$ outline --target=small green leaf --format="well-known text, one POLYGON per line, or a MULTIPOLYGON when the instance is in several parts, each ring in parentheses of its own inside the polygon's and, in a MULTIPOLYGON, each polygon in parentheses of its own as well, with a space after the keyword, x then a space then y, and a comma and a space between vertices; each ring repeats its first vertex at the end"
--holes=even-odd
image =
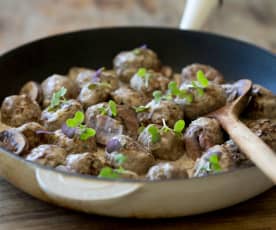
POLYGON ((157 90, 153 92, 153 95, 155 103, 160 103, 160 102, 162 98, 162 92, 158 90, 157 90))
POLYGON ((74 128, 78 126, 78 124, 73 118, 71 119, 67 119, 66 121, 66 125, 70 128, 74 128))
POLYGON ((50 104, 48 108, 49 111, 53 110, 56 107, 60 105, 60 103, 64 102, 65 101, 64 97, 67 92, 67 89, 64 87, 61 88, 61 89, 54 93, 53 94, 51 99, 50 104))
POLYGON ((201 87, 205 88, 208 87, 209 83, 209 82, 204 73, 202 70, 199 70, 197 73, 197 81, 200 83, 201 87))
POLYGON ((117 116, 117 108, 116 104, 113 100, 109 100, 108 104, 109 106, 109 108, 111 112, 113 117, 117 116))
POLYGON ((77 111, 74 116, 74 120, 80 124, 84 121, 85 116, 83 112, 81 111, 77 111))
POLYGON ((139 107, 134 107, 136 113, 144 112, 145 111, 149 110, 149 107, 147 106, 137 106, 139 107))
POLYGON ((180 91, 178 87, 176 82, 172 81, 168 84, 168 88, 170 92, 173 96, 177 96, 178 95, 180 91))
POLYGON ((174 125, 174 129, 173 129, 175 133, 180 133, 178 134, 182 133, 183 129, 184 131, 185 125, 185 121, 183 120, 178 120, 174 125))
POLYGON ((148 131, 151 136, 151 140, 153 144, 159 142, 161 138, 158 128, 154 125, 152 124, 148 127, 148 131))
POLYGON ((103 167, 100 172, 98 176, 98 177, 103 178, 115 179, 119 177, 119 175, 116 171, 115 173, 114 170, 112 168, 108 167, 103 167))
POLYGON ((204 94, 204 89, 199 86, 198 84, 199 83, 194 81, 193 80, 192 85, 197 91, 199 95, 199 96, 203 96, 204 94))
POLYGON ((171 130, 171 129, 167 126, 166 121, 165 119, 162 119, 163 127, 160 129, 164 132, 167 132, 171 130))
POLYGON ((107 108, 103 106, 101 107, 98 108, 98 109, 101 115, 107 115, 108 113, 108 108, 107 108))
POLYGON ((139 68, 137 72, 137 75, 142 78, 145 78, 147 72, 146 68, 139 68))
POLYGON ((116 154, 115 157, 115 161, 118 165, 122 165, 127 159, 127 158, 124 154, 120 153, 118 154, 116 154))
POLYGON ((94 129, 90 128, 84 128, 84 130, 80 135, 80 139, 84 141, 85 141, 92 137, 96 135, 96 131, 94 129))
POLYGON ((211 169, 216 172, 222 171, 221 170, 221 165, 220 167, 218 156, 215 154, 213 154, 213 155, 209 157, 209 161, 211 165, 211 169))

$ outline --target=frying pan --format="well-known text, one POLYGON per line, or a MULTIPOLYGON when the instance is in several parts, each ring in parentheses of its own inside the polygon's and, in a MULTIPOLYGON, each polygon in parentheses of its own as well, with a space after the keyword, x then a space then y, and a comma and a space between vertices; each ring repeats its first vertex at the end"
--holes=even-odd
MULTIPOLYGON (((102 66, 112 68, 112 60, 115 55, 122 50, 129 50, 144 44, 156 51, 164 64, 172 66, 175 71, 180 71, 183 66, 196 62, 207 64, 219 69, 224 75, 227 81, 233 81, 243 78, 248 78, 276 92, 276 56, 258 47, 236 40, 208 33, 181 30, 176 29, 149 27, 118 27, 86 30, 48 37, 22 46, 0 56, 0 71, 1 75, 0 94, 0 100, 9 95, 16 94, 22 85, 29 80, 41 81, 53 73, 66 74, 69 68, 73 66, 79 66, 97 69, 102 66)), ((163 217, 173 217, 197 214, 219 209, 233 205, 255 196, 267 190, 273 186, 272 182, 256 167, 245 168, 206 177, 189 179, 182 179, 150 182, 135 180, 111 180, 57 171, 50 168, 26 161, 0 147, 0 175, 16 187, 41 200, 72 209, 90 213, 120 217, 154 218, 163 217)))

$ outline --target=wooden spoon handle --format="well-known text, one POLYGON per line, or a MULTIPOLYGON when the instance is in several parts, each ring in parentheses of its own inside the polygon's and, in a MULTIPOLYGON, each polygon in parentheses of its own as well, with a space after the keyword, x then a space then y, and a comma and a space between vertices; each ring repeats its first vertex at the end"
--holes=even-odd
POLYGON ((232 139, 238 146, 241 151, 245 154, 254 162, 256 166, 262 170, 264 174, 266 174, 276 185, 276 155, 274 151, 273 151, 256 135, 245 125, 234 116, 221 116, 217 118, 228 133, 232 139))

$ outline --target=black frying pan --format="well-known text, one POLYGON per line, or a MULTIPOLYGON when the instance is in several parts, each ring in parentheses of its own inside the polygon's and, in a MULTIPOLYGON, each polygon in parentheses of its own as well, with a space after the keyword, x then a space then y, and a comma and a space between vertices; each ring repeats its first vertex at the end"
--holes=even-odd
MULTIPOLYGON (((112 67, 112 59, 119 51, 132 49, 143 44, 156 51, 163 63, 172 66, 175 71, 180 71, 183 66, 196 62, 211 65, 221 71, 229 82, 243 78, 248 78, 276 92, 276 56, 255 46, 232 39, 207 33, 186 31, 176 29, 160 28, 128 27, 130 28, 117 28, 95 29, 59 35, 39 40, 20 47, 2 55, 0 59, 0 72, 1 76, 0 93, 0 99, 12 94, 16 94, 22 85, 29 80, 41 81, 53 73, 66 74, 69 68, 75 66, 88 67, 96 69, 103 66, 112 67)), ((69 175, 41 167, 13 156, 2 149, 0 153, 0 174, 21 189, 41 199, 60 205, 83 211, 116 216, 159 217, 180 216, 204 212, 232 205, 262 192, 272 186, 271 182, 255 167, 203 178, 198 178, 186 180, 174 180, 151 183, 131 182, 118 182, 96 179, 92 177, 82 177, 78 175, 69 175)))

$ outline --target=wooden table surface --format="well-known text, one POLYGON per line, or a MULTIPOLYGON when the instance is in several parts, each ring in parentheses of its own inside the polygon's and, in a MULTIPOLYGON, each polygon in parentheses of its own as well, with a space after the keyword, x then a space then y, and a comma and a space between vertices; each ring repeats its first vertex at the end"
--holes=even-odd
MULTIPOLYGON (((68 230, 127 229, 184 229, 225 230, 232 229, 268 230, 276 229, 276 188, 269 191, 255 198, 230 208, 207 214, 190 217, 171 219, 148 220, 126 219, 119 219, 83 214, 60 208, 39 201, 27 195, 0 179, 0 230, 68 230)), ((180 21, 184 0, 58 0, 30 0, 26 1, 18 0, 0 0, 0 53, 28 41, 51 34, 91 27, 122 25, 160 25, 176 27, 180 21)), ((257 44, 268 49, 276 49, 276 33, 275 29, 276 15, 276 0, 226 0, 223 8, 215 12, 206 24, 203 29, 249 41, 257 44)))

